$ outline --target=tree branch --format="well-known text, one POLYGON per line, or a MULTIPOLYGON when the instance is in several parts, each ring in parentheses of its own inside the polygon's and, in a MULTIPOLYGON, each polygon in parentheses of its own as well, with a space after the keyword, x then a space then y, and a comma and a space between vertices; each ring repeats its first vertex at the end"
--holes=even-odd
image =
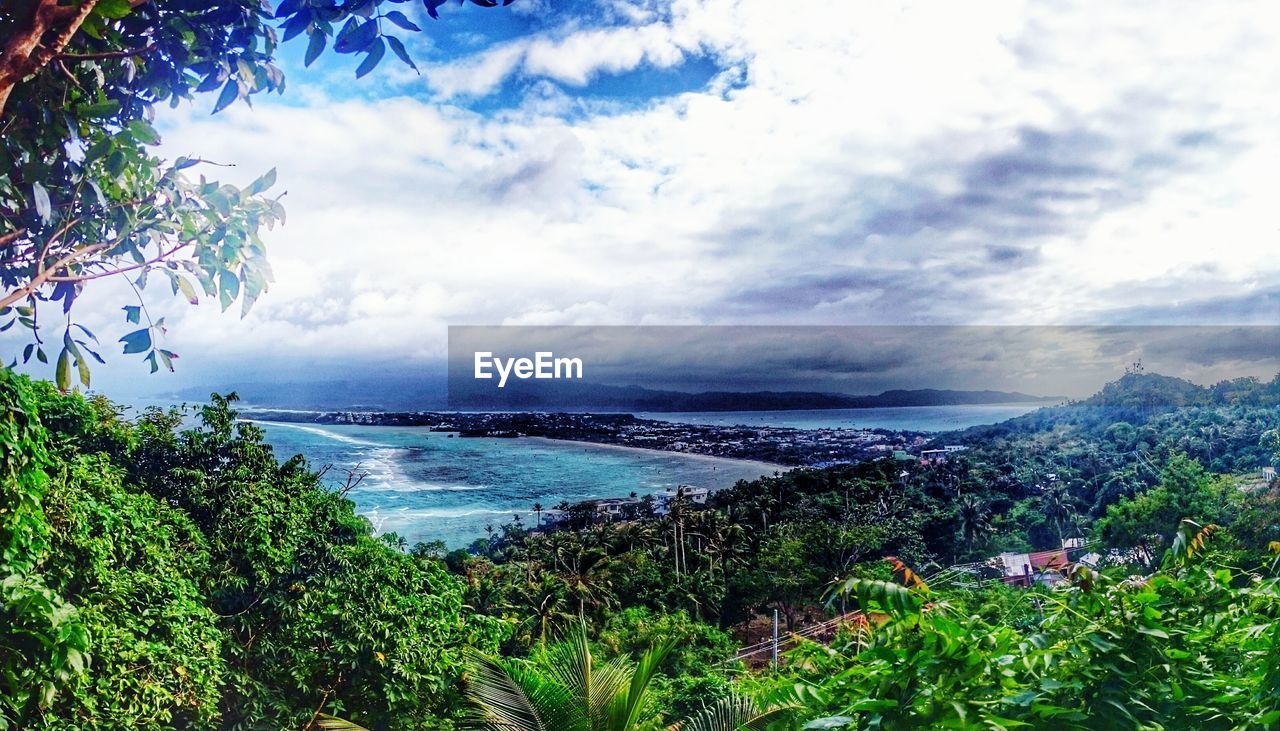
POLYGON ((74 251, 60 259, 52 266, 43 270, 33 277, 29 283, 10 292, 0 299, 0 308, 6 307, 34 293, 54 276, 56 272, 79 259, 110 247, 114 244, 99 243, 74 251))
POLYGON ((173 247, 167 251, 163 251, 152 259, 107 271, 84 275, 51 276, 47 278, 47 282, 60 283, 88 281, 133 271, 163 261, 182 249, 194 243, 189 241, 173 247))
POLYGON ((119 59, 143 55, 157 48, 157 44, 153 42, 141 48, 128 50, 93 53, 57 53, 57 59, 68 61, 91 61, 119 59))
POLYGON ((0 51, 0 116, 4 113, 5 107, 14 87, 27 76, 42 68, 61 52, 92 11, 98 0, 83 0, 78 7, 58 5, 58 0, 38 0, 27 22, 19 26, 0 51), (66 22, 50 45, 40 47, 41 39, 60 22, 66 22))
POLYGON ((20 238, 26 233, 26 229, 18 229, 18 230, 0 235, 0 246, 8 246, 20 238))

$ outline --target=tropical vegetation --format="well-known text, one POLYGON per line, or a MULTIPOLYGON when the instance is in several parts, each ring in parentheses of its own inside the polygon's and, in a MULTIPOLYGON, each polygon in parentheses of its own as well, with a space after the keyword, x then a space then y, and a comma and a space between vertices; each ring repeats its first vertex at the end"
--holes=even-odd
MULTIPOLYGON (((1120 429, 1097 422, 1110 417, 1076 404, 1010 424, 947 437, 970 446, 943 464, 921 465, 893 459, 782 474, 722 490, 704 507, 677 502, 670 512, 605 523, 579 511, 559 526, 510 524, 464 550, 377 535, 346 498, 350 486, 296 458, 279 460, 253 424, 237 420, 230 397, 193 410, 149 408, 131 419, 102 396, 89 398, 1 371, 4 494, 0 514, 0 726, 7 728, 451 728, 713 729, 718 728, 1267 728, 1280 720, 1276 582, 1280 487, 1257 476, 1279 458, 1273 383, 1245 388, 1249 398, 1159 408, 1120 429), (1008 587, 984 561, 1001 550, 1052 549, 1068 538, 1087 542, 1093 569, 1080 564, 1056 586, 1008 587), (834 631, 795 641, 773 668, 768 653, 734 659, 737 648, 767 639, 774 609, 786 635, 841 616, 834 631), (1118 473, 1130 482, 1110 500, 1097 491, 1118 473)), ((1110 389, 1147 388, 1147 378, 1128 376, 1110 389)))

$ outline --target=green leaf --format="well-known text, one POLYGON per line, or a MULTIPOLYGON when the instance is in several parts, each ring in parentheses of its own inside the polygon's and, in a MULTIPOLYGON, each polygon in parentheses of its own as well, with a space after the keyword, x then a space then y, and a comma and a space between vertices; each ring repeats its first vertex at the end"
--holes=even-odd
POLYGON ((232 272, 228 270, 223 270, 220 275, 219 280, 219 295, 223 310, 228 309, 238 296, 240 287, 240 283, 238 277, 232 272))
POLYGON ((87 360, 81 355, 77 351, 75 359, 75 363, 81 384, 87 388, 90 386, 90 381, 91 375, 87 360))
POLYGON ((125 335, 118 341, 124 343, 123 354, 131 354, 144 352, 151 348, 151 337, 149 329, 143 328, 125 335))
POLYGON ((326 47, 327 37, 323 31, 316 29, 309 34, 309 39, 304 58, 304 66, 309 67, 322 53, 326 47))
POLYGON ((129 0, 99 0, 92 11, 96 14, 111 19, 120 19, 129 15, 133 8, 129 0))
POLYGON ((377 38, 372 43, 366 56, 356 70, 356 77, 361 78, 373 70, 381 60, 385 54, 385 45, 382 38, 377 38))
POLYGON ((277 179, 277 170, 273 167, 250 185, 247 189, 248 195, 256 195, 261 192, 268 189, 274 185, 277 179))
POLYGON ((127 128, 133 137, 139 142, 146 145, 154 145, 159 144, 161 138, 154 128, 147 121, 140 119, 131 121, 127 128))
POLYGON ((397 57, 404 63, 416 71, 419 69, 408 54, 402 42, 394 36, 386 36, 386 40, 388 44, 397 57))
POLYGON ((192 284, 184 277, 175 275, 174 279, 177 289, 181 291, 190 304, 195 305, 199 303, 199 298, 192 284))
POLYGON ((52 219, 52 206, 49 194, 45 188, 38 182, 33 182, 32 186, 35 206, 38 214, 47 225, 52 219))
POLYGON ((224 109, 235 101, 239 95, 239 87, 237 79, 231 77, 223 87, 212 113, 215 114, 224 109))
POLYGON ((66 391, 70 389, 70 357, 69 352, 64 347, 57 360, 55 375, 55 381, 59 390, 66 391))
POLYGON ((126 321, 134 324, 138 324, 140 320, 141 306, 126 306, 122 308, 126 314, 126 321))
POLYGON ((416 32, 420 32, 421 28, 408 19, 403 13, 397 10, 394 10, 386 13, 384 17, 396 25, 404 29, 416 32))
POLYGON ((368 47, 378 36, 377 22, 370 20, 359 22, 352 19, 342 29, 336 39, 333 48, 337 53, 351 53, 361 51, 368 47))
POLYGON ((75 327, 82 331, 82 332, 96 343, 99 342, 95 334, 84 326, 78 323, 75 323, 74 326, 75 327))

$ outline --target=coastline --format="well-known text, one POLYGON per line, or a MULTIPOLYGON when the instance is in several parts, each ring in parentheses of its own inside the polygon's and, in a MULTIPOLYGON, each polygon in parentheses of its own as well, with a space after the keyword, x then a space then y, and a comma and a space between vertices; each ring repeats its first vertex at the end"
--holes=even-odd
POLYGON ((775 472, 784 473, 799 467, 756 460, 751 460, 689 452, 641 447, 583 440, 567 439, 537 436, 520 436, 518 440, 528 440, 546 444, 577 445, 615 450, 630 451, 650 454, 671 455, 693 458, 706 461, 729 462, 744 465, 753 465, 765 470, 760 476, 769 478, 775 472))

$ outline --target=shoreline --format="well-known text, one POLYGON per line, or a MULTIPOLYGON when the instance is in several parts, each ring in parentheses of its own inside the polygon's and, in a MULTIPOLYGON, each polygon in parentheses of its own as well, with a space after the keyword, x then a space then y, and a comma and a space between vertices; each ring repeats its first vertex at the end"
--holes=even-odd
POLYGON ((773 472, 783 473, 800 467, 761 461, 689 452, 642 447, 593 441, 535 436, 521 436, 516 439, 532 441, 548 444, 576 445, 616 450, 631 451, 649 454, 680 456, 708 461, 729 462, 745 465, 757 466, 766 470, 760 477, 771 477, 773 472))

